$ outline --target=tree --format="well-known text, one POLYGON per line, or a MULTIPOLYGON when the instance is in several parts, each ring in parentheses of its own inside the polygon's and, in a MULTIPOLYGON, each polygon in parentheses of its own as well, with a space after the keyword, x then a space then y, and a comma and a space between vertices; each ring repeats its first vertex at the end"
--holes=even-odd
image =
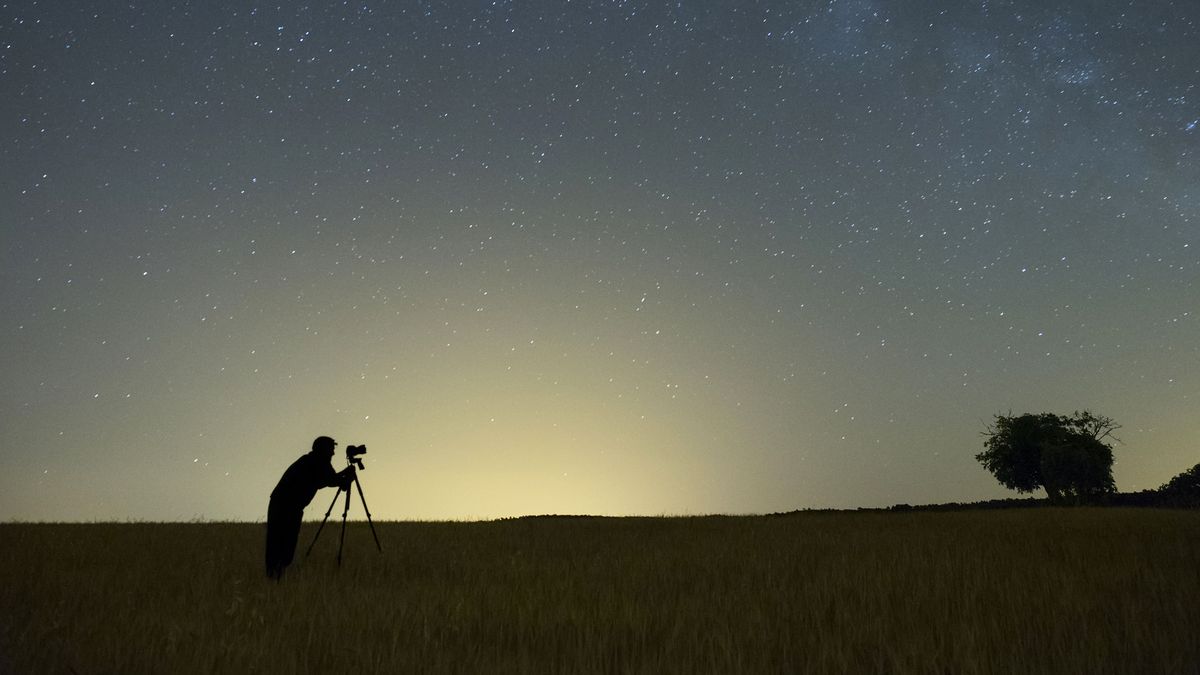
POLYGON ((975 457, 1005 487, 1022 492, 1032 492, 1040 487, 1044 489, 1052 502, 1079 501, 1116 491, 1111 469, 1113 461, 1112 447, 1105 439, 1119 440, 1112 433, 1120 427, 1110 418, 1085 411, 1062 417, 1051 413, 1025 414, 1018 416, 998 414, 983 434, 985 450, 975 457))
POLYGON ((1200 464, 1198 464, 1176 476, 1158 489, 1159 493, 1167 498, 1168 502, 1181 506, 1200 506, 1200 464))

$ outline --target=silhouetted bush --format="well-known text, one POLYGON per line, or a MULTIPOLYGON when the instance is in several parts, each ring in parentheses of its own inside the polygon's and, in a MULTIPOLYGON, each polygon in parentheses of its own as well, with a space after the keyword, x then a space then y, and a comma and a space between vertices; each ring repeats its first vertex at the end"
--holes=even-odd
POLYGON ((1176 507, 1195 508, 1200 507, 1200 463, 1181 473, 1159 488, 1158 492, 1165 504, 1176 507))

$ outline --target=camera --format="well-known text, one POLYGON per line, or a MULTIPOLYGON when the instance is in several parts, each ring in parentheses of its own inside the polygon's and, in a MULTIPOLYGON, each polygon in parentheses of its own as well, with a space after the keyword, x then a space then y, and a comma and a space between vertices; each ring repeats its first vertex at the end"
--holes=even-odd
POLYGON ((347 446, 346 451, 347 462, 355 466, 361 470, 366 469, 360 455, 367 454, 367 446, 363 444, 358 446, 352 445, 347 446))

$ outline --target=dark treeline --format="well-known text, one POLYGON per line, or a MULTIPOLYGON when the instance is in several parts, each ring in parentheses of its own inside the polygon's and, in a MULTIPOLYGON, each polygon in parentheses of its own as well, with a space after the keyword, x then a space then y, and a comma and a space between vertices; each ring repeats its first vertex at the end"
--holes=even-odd
POLYGON ((901 503, 886 507, 860 507, 852 509, 804 509, 768 514, 770 516, 784 516, 805 513, 881 512, 992 510, 1070 506, 1115 507, 1138 507, 1188 509, 1200 508, 1200 494, 1193 490, 1171 490, 1170 483, 1158 489, 1143 490, 1135 492, 1111 493, 1098 498, 1073 504, 1042 498, 1011 498, 963 502, 952 502, 916 505, 901 503))
MULTIPOLYGON (((1143 490, 1135 492, 1107 494, 1100 498, 1079 503, 1080 505, 1107 507, 1200 508, 1200 499, 1195 495, 1166 493, 1160 490, 1143 490)), ((1053 506, 1069 506, 1073 504, 1042 498, 1008 498, 973 502, 955 502, 919 505, 897 504, 887 508, 875 509, 881 511, 949 511, 979 509, 996 509, 1031 508, 1053 506)))

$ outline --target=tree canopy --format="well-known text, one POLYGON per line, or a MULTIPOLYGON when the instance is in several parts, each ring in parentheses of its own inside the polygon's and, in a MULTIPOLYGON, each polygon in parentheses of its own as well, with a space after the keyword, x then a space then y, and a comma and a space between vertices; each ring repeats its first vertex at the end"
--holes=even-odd
POLYGON ((1200 464, 1198 464, 1174 477, 1170 481, 1159 488, 1158 492, 1174 503, 1181 506, 1200 506, 1200 464))
POLYGON ((1051 501, 1081 500, 1116 491, 1111 469, 1113 461, 1112 447, 1105 439, 1117 440, 1112 434, 1119 426, 1110 418, 1084 410, 1064 417, 1051 413, 1028 413, 1020 415, 998 415, 985 431, 984 451, 975 457, 1005 487, 1022 492, 1032 492, 1040 488, 1045 489, 1051 501))

